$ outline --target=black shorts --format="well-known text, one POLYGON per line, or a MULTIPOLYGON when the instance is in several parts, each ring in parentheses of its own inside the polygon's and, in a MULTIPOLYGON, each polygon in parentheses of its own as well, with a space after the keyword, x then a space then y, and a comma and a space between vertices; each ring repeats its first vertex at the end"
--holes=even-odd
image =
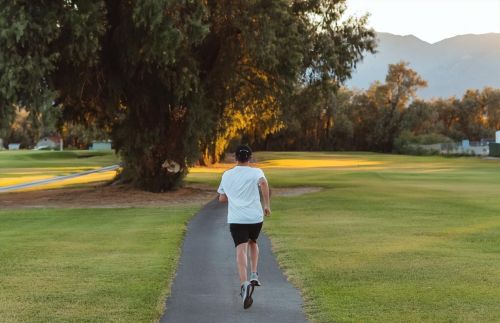
POLYGON ((264 222, 252 224, 242 224, 230 223, 230 230, 235 246, 238 246, 239 244, 248 242, 250 240, 256 241, 260 233, 263 223, 264 222))

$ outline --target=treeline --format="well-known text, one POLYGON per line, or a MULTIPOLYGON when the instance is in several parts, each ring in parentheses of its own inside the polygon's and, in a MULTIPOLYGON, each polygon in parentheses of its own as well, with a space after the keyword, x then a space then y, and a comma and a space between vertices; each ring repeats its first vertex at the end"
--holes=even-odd
POLYGON ((51 136, 57 136, 63 138, 64 147, 72 149, 88 149, 94 140, 102 140, 107 139, 111 136, 109 130, 103 129, 91 124, 85 124, 68 121, 63 119, 61 115, 62 108, 55 106, 44 106, 37 110, 29 109, 22 107, 16 107, 8 122, 2 127, 0 127, 0 138, 5 149, 11 143, 18 143, 22 149, 33 149, 41 138, 51 136))
MULTIPOLYGON (((460 98, 440 98, 426 101, 418 98, 415 92, 428 84, 406 63, 402 62, 389 66, 388 74, 384 83, 376 82, 365 92, 344 88, 337 89, 319 82, 298 86, 293 96, 279 109, 266 109, 257 105, 245 112, 238 110, 227 110, 225 129, 218 138, 221 154, 241 142, 247 142, 258 150, 351 150, 406 153, 412 153, 411 144, 426 144, 456 142, 465 139, 476 141, 494 138, 495 131, 500 129, 500 89, 485 88, 481 90, 470 89, 460 98)), ((37 112, 30 112, 18 107, 11 123, 3 132, 4 145, 15 141, 26 148, 33 147, 42 136, 60 134, 67 148, 87 148, 93 140, 110 138, 110 131, 91 125, 77 124, 63 120, 59 107, 46 107, 37 112)), ((220 160, 215 156, 213 161, 220 160)))
MULTIPOLYGON (((1 138, 35 141, 36 136, 56 130, 67 136, 66 141, 78 147, 88 133, 78 134, 80 130, 102 132, 112 139, 115 150, 121 155, 124 165, 120 180, 138 187, 157 192, 173 189, 181 183, 190 165, 216 163, 236 141, 248 142, 257 149, 353 149, 391 151, 404 129, 418 126, 406 125, 408 113, 417 102, 414 92, 427 83, 404 64, 392 65, 385 83, 375 84, 367 92, 353 93, 340 89, 366 53, 374 53, 376 45, 375 32, 367 25, 368 17, 346 17, 347 0, 199 1, 172 1, 166 0, 120 1, 107 0, 85 1, 3 1, 0 19, 0 133, 1 138), (25 107, 29 114, 15 122, 21 111, 17 107, 25 107), (179 173, 170 171, 172 162, 178 164, 179 173), (58 121, 43 123, 52 113, 58 121), (22 131, 32 131, 22 138, 22 131)), ((459 137, 454 131, 477 133, 475 126, 457 127, 454 118, 449 133, 435 129, 431 131, 459 137)), ((463 99, 458 110, 468 110, 457 120, 464 120, 474 104, 463 99)))
POLYGON ((338 91, 326 91, 311 85, 301 87, 290 101, 290 105, 283 109, 282 128, 271 134, 246 133, 241 136, 258 149, 267 150, 352 150, 409 153, 408 144, 426 144, 455 142, 467 139, 474 141, 485 139, 494 139, 496 130, 500 130, 500 89, 485 88, 481 90, 470 89, 460 98, 453 97, 428 100, 419 99, 416 95, 418 89, 427 86, 426 82, 405 63, 390 64, 385 83, 375 82, 365 91, 359 91, 342 88, 338 91))
POLYGON ((367 24, 367 17, 346 17, 346 1, 315 0, 183 1, 156 0, 134 1, 115 1, 111 0, 79 1, 3 1, 0 19, 0 72, 0 128, 4 129, 15 113, 13 107, 20 106, 37 113, 41 107, 49 103, 55 108, 61 107, 61 120, 107 131, 124 164, 120 180, 157 193, 177 187, 193 162, 209 163, 217 161, 228 147, 228 143, 247 129, 267 136, 283 128, 282 111, 299 84, 312 83, 330 84, 337 88, 348 78, 365 53, 373 53, 376 45, 375 33, 367 24), (165 165, 177 163, 181 172, 172 172, 165 165))

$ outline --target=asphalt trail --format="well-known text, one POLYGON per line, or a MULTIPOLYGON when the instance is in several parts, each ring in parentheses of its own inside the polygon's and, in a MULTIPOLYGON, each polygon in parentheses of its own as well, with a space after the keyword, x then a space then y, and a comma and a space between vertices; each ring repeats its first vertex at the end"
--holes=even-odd
POLYGON ((160 322, 177 323, 239 323, 248 322, 255 323, 266 322, 281 323, 307 322, 302 309, 302 300, 298 291, 286 280, 272 254, 269 240, 262 232, 259 238, 260 258, 258 270, 262 286, 256 287, 253 297, 254 301, 252 306, 244 311, 239 292, 239 280, 237 274, 235 259, 235 250, 226 221, 227 215, 227 205, 212 200, 193 219, 188 225, 188 229, 184 242, 179 266, 172 288, 172 292, 166 304, 166 311, 162 317, 160 322))

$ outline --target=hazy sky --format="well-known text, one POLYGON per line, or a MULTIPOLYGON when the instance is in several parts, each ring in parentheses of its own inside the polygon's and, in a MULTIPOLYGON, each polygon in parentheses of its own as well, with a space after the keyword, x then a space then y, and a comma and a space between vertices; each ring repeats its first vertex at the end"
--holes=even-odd
POLYGON ((466 34, 477 34, 495 32, 500 34, 500 0, 347 0, 348 14, 358 16, 370 11, 369 25, 377 31, 403 35, 412 34, 425 41, 432 43, 457 35, 466 34))

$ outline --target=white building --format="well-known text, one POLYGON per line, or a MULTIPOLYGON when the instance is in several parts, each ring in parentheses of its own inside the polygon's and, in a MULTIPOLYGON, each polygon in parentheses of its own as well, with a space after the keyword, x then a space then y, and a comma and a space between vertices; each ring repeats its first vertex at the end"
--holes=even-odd
POLYGON ((106 140, 108 141, 93 141, 92 144, 92 146, 88 149, 93 150, 112 150, 112 144, 111 140, 106 140))
POLYGON ((48 149, 60 149, 62 145, 62 138, 59 136, 46 136, 48 137, 44 137, 39 140, 35 147, 35 150, 48 149))

